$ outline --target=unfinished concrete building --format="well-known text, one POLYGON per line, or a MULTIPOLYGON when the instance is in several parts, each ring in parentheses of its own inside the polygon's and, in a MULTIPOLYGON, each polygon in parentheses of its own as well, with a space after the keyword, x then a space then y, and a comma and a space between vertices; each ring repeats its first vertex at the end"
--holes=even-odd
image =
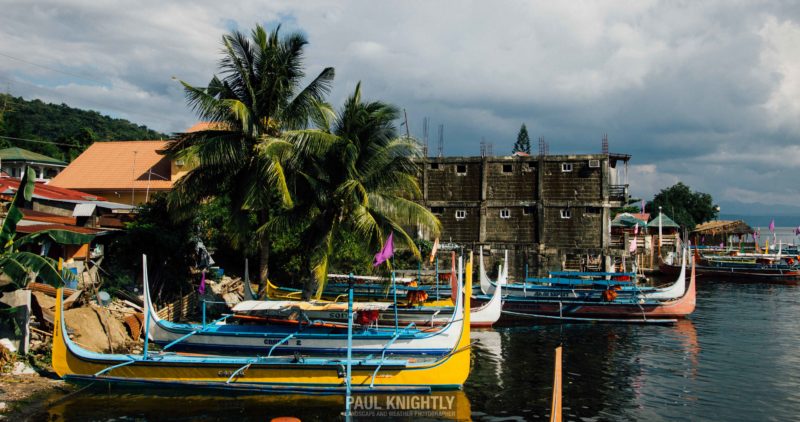
POLYGON ((494 269, 504 250, 509 250, 509 276, 518 279, 524 275, 526 264, 532 274, 561 269, 605 269, 614 257, 620 257, 624 252, 610 245, 610 209, 624 205, 628 199, 627 163, 631 156, 618 154, 588 154, 491 157, 430 157, 421 161, 420 185, 424 194, 421 202, 440 218, 443 228, 441 241, 474 249, 484 245, 485 262, 494 269))

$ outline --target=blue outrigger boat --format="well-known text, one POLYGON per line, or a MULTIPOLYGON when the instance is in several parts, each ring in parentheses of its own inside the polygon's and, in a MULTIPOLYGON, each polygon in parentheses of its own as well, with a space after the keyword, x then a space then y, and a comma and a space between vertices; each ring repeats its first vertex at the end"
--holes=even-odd
MULTIPOLYGON (((148 351, 150 308, 146 314, 144 350, 142 354, 108 354, 89 352, 69 339, 63 312, 63 289, 58 289, 54 325, 52 363, 55 372, 68 381, 150 386, 230 390, 234 391, 288 394, 344 394, 348 396, 355 393, 395 393, 428 392, 441 389, 459 389, 467 379, 470 368, 469 294, 460 304, 461 331, 452 349, 442 356, 436 357, 419 356, 409 359, 369 356, 358 358, 352 356, 352 309, 348 310, 347 350, 340 356, 330 358, 301 355, 287 356, 240 356, 187 355, 166 351, 148 351)), ((352 305, 352 295, 347 302, 352 305)))
MULTIPOLYGON (((145 313, 149 316, 149 334, 152 341, 162 346, 162 350, 223 350, 262 354, 268 356, 291 353, 326 354, 341 354, 347 350, 347 335, 342 328, 323 321, 305 320, 296 325, 243 325, 226 323, 232 315, 226 315, 217 320, 200 324, 175 323, 160 319, 152 304, 146 270, 144 276, 145 313)), ((352 337, 352 350, 357 354, 402 355, 444 355, 450 352, 458 342, 463 327, 464 297, 460 285, 456 305, 446 323, 440 326, 422 328, 413 323, 403 326, 388 327, 358 326, 352 337)))

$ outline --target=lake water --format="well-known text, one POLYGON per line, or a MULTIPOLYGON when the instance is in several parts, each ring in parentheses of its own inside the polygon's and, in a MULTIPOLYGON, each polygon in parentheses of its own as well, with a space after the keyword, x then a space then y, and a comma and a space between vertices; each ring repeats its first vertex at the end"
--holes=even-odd
MULTIPOLYGON (((449 393, 442 399, 455 400, 455 412, 459 417, 490 421, 511 420, 546 420, 549 416, 554 349, 559 344, 563 344, 563 419, 581 421, 656 420, 735 421, 796 420, 800 419, 800 325, 796 322, 800 312, 800 291, 799 287, 731 284, 699 279, 697 309, 690 319, 673 326, 610 325, 596 324, 547 325, 499 328, 474 334, 481 341, 473 349, 473 369, 463 393, 449 393)), ((337 418, 344 407, 342 398, 231 396, 198 395, 183 391, 166 391, 157 395, 91 389, 80 393, 33 414, 31 420, 85 420, 108 421, 137 420, 210 421, 214 420, 263 421, 276 416, 295 416, 305 420, 329 420, 337 418)), ((404 417, 399 420, 421 420, 417 417, 404 417)))

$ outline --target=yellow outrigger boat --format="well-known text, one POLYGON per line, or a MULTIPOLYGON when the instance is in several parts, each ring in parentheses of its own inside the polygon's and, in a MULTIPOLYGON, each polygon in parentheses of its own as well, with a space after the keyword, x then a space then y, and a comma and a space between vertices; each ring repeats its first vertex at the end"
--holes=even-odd
MULTIPOLYGON (((54 327, 52 365, 57 374, 68 381, 89 382, 93 381, 154 386, 173 386, 281 393, 320 394, 341 394, 345 392, 347 379, 345 369, 347 358, 326 358, 303 356, 245 357, 183 354, 145 351, 142 355, 97 353, 85 350, 69 339, 64 319, 62 289, 58 289, 54 327)), ((352 393, 412 392, 455 389, 461 388, 470 372, 470 309, 471 283, 466 283, 462 307, 464 323, 457 345, 451 352, 442 357, 401 359, 381 357, 352 358, 351 386, 352 393)), ((472 262, 467 263, 467 280, 471 280, 472 262)))

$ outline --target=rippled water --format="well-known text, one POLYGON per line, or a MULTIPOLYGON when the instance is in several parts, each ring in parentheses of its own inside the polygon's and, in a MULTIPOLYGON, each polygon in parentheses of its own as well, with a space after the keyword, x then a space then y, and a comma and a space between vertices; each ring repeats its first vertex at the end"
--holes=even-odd
MULTIPOLYGON (((800 416, 800 328, 797 319, 800 314, 800 289, 795 286, 768 286, 719 283, 701 279, 698 283, 698 306, 691 319, 672 326, 580 324, 510 327, 474 333, 480 341, 473 349, 473 370, 464 392, 456 395, 460 416, 470 415, 475 420, 546 420, 549 416, 554 349, 560 342, 563 346, 563 400, 565 420, 797 420, 800 416)), ((118 394, 92 390, 78 394, 31 416, 35 420, 264 420, 270 417, 291 415, 307 420, 329 420, 338 416, 344 406, 341 398, 184 396, 179 390, 157 396, 134 393, 118 394)))

